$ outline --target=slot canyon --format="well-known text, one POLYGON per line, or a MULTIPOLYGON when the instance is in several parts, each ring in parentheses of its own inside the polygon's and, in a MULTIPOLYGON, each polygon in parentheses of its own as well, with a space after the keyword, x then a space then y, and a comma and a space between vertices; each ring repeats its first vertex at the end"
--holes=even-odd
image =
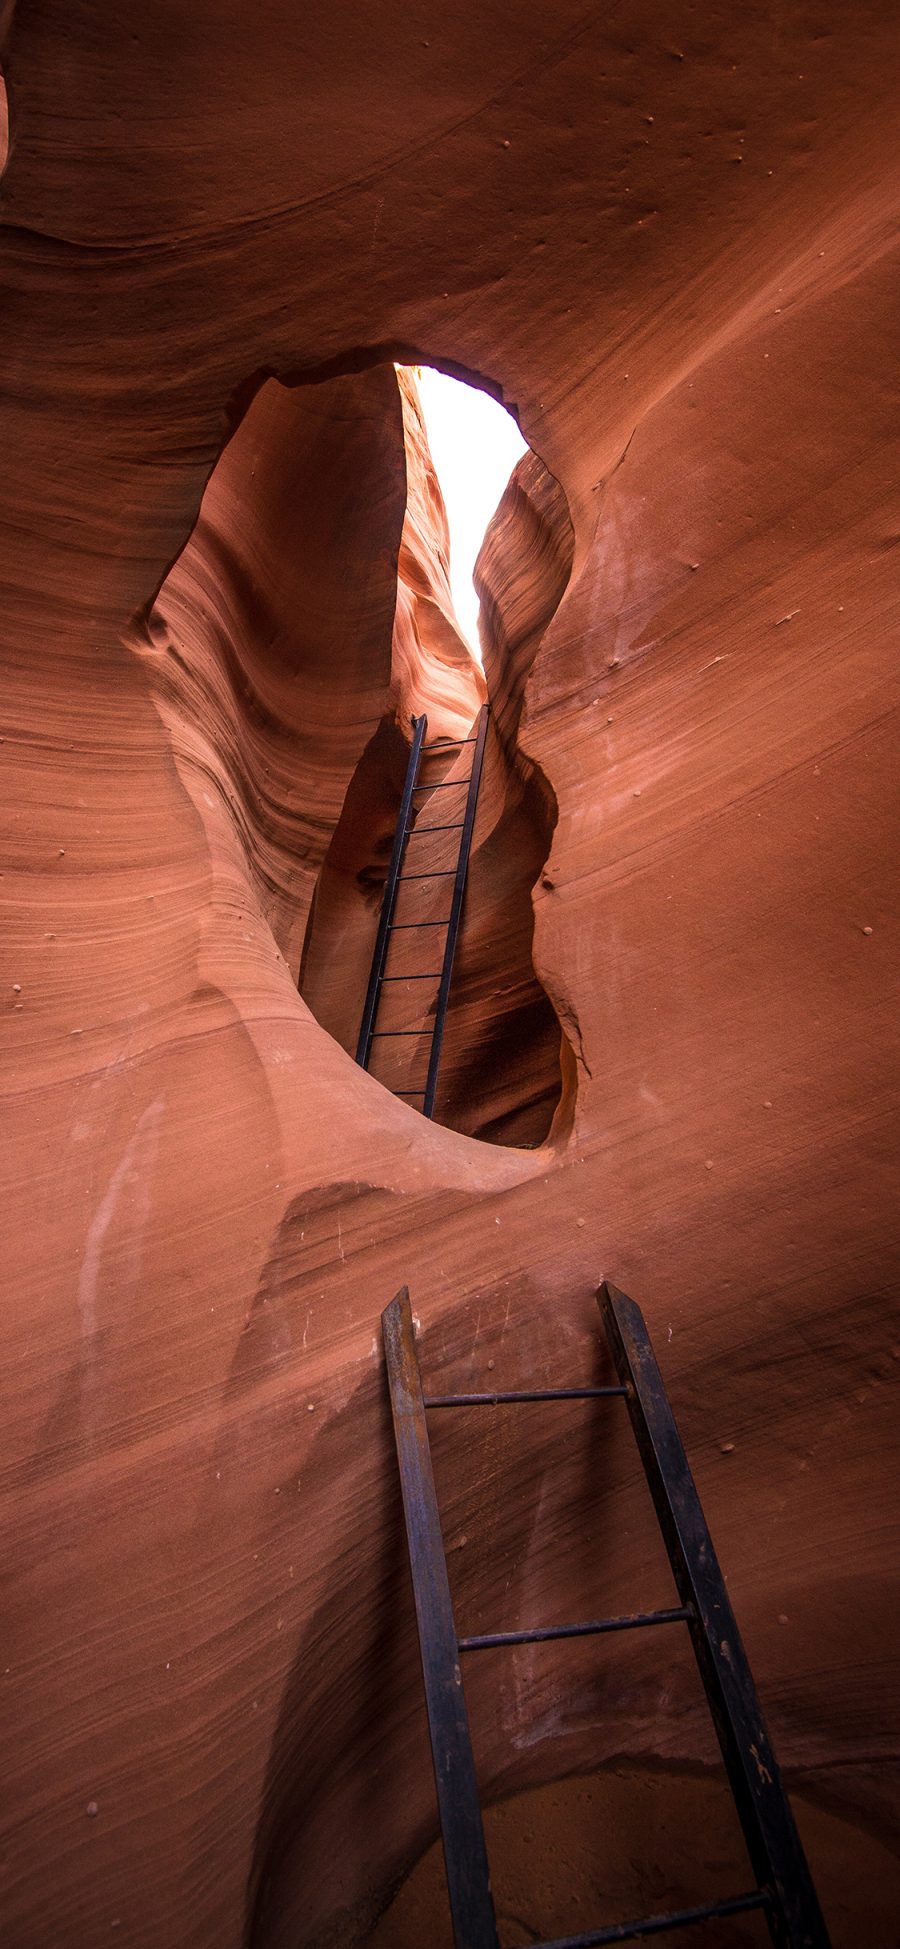
MULTIPOLYGON (((381 1325, 383 1308, 408 1286, 423 1373, 443 1393, 603 1386, 612 1377, 595 1296, 605 1277, 641 1303, 709 1523, 835 1949, 899 1949, 898 1502, 898 991, 897 10, 885 0, 613 5, 354 0, 340 10, 224 0, 0 0, 0 533, 2 540, 3 1311, 0 1926, 11 1949, 452 1949, 381 1325), (413 1100, 427 1038, 415 983, 446 892, 405 887, 390 1042, 366 1068, 353 1059, 416 718, 428 715, 430 862, 448 885, 456 844, 439 826, 486 704, 484 763, 433 1118, 413 1100), (450 595, 447 520, 414 373, 426 365, 493 395, 526 440, 476 562, 483 667, 467 643, 450 595)), ((641 1630, 493 1650, 465 1673, 502 1949, 713 1898, 747 1879, 746 1853, 687 1640, 641 1630)), ((672 1605, 671 1573, 627 1419, 591 1400, 432 1417, 431 1446, 457 1623, 472 1634, 672 1605)), ((682 1939, 724 1949, 770 1939, 759 1911, 701 1924, 682 1939)))

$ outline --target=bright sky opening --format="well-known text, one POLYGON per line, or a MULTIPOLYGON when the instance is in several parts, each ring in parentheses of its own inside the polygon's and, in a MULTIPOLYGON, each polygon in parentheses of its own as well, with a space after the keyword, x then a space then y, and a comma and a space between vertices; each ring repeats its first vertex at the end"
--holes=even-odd
POLYGON ((446 507, 450 534, 450 584, 459 626, 481 661, 477 622, 479 605, 471 577, 487 526, 495 511, 516 462, 528 449, 513 418, 490 395, 425 366, 418 375, 418 385, 430 448, 446 507))

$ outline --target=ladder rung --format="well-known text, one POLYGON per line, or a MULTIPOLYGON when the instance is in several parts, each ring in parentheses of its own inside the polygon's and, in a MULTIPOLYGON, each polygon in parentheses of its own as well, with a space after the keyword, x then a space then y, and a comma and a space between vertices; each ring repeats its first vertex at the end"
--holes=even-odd
POLYGON ((458 1650, 463 1651, 489 1649, 519 1644, 587 1636, 676 1622, 687 1622, 693 1613, 687 1607, 683 1607, 626 1615, 581 1623, 471 1636, 458 1641, 458 1650))
POLYGON ((624 1385, 610 1385, 595 1387, 579 1387, 537 1390, 484 1392, 423 1397, 425 1409, 442 1408, 551 1400, 594 1399, 626 1396, 628 1391, 624 1385))
POLYGON ((407 829, 407 836, 411 837, 426 833, 442 831, 455 831, 462 830, 464 822, 448 823, 422 826, 418 825, 407 829))
POLYGON ((381 977, 382 982, 397 982, 418 979, 440 979, 441 970, 436 972, 387 975, 381 977))
POLYGON ((405 881, 427 879, 437 877, 456 877, 457 868, 437 871, 399 875, 397 883, 402 885, 405 881))
POLYGON ((418 783, 412 787, 412 791, 424 791, 431 792, 442 789, 457 789, 470 781, 471 773, 460 779, 430 783, 426 782, 418 783))
POLYGON ((392 923, 391 932, 402 930, 406 931, 418 928, 445 927, 449 926, 449 916, 445 919, 424 921, 413 923, 392 923))
POLYGON ((767 1890, 761 1889, 750 1893, 687 1909, 654 1915, 631 1923, 615 1924, 537 1944, 534 1949, 600 1949, 601 1945, 617 1943, 688 1926, 704 1920, 735 1915, 751 1909, 771 1906, 771 1896, 767 1890))
POLYGON ((374 1030, 372 1033, 372 1039, 396 1038, 397 1037, 418 1037, 427 1032, 424 1028, 417 1028, 406 1031, 382 1031, 374 1030))
POLYGON ((433 751, 443 751, 453 748, 461 748, 477 741, 477 736, 471 736, 466 738, 453 740, 447 739, 440 739, 433 741, 431 745, 422 745, 423 753, 429 753, 433 751))

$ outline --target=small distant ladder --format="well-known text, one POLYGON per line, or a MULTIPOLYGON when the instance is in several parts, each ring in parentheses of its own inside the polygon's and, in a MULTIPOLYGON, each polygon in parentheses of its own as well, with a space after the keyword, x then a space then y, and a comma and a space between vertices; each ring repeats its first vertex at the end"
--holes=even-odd
POLYGON ((500 1949, 460 1666, 460 1655, 520 1644, 681 1623, 687 1625, 755 1876, 755 1888, 727 1898, 543 1942, 537 1949, 587 1949, 665 1933, 710 1920, 761 1910, 777 1949, 829 1949, 829 1940, 713 1546, 639 1306, 605 1281, 597 1297, 619 1385, 423 1396, 408 1290, 403 1288, 381 1315, 454 1937, 457 1949, 500 1949), (624 1398, 681 1603, 676 1607, 580 1622, 457 1638, 433 1476, 426 1416, 429 1411, 511 1403, 624 1398))
POLYGON ((409 1098, 421 1098, 424 1116, 433 1117, 438 1073, 457 940, 461 921, 488 722, 488 705, 483 705, 472 735, 463 739, 440 739, 426 746, 427 715, 412 718, 413 736, 390 865, 383 898, 355 1061, 368 1070, 373 1041, 383 1039, 421 1039, 426 1029, 379 1029, 376 1023, 384 982, 431 979, 439 982, 433 1019, 427 1076, 422 1088, 395 1092, 409 1098), (427 928, 447 931, 440 970, 393 976, 387 973, 388 948, 394 931, 427 928), (445 878, 454 880, 449 913, 445 920, 396 923, 394 917, 399 887, 409 881, 434 881, 445 878), (460 832, 456 867, 432 871, 402 872, 408 839, 446 830, 460 832), (468 787, 463 818, 457 822, 417 825, 414 815, 415 794, 462 787, 468 787), (422 757, 442 756, 467 746, 474 747, 470 773, 463 779, 430 783, 419 780, 422 757))

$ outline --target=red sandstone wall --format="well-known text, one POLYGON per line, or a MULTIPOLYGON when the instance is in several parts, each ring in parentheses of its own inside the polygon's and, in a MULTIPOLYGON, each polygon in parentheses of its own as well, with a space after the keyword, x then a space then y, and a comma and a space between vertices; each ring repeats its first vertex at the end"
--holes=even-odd
POLYGON ((287 390, 271 380, 256 394, 210 480, 193 533, 148 613, 137 621, 128 638, 146 659, 150 686, 169 733, 173 757, 205 825, 216 827, 215 852, 227 856, 227 871, 250 876, 254 906, 296 976, 315 881, 339 817, 346 790, 378 717, 390 707, 399 532, 406 501, 402 422, 391 369, 380 368, 313 387, 287 390))
MULTIPOLYGON (((846 1850, 809 1828, 836 1942, 876 1941, 882 1926, 843 1864, 860 1828, 884 1879, 896 1809, 893 1622, 896 1297, 896 595, 891 428, 896 314, 894 9, 881 5, 731 9, 714 17, 637 3, 601 19, 572 7, 320 11, 41 2, 3 13, 14 146, 2 185, 0 390, 6 1046, 3 1457, 8 1938, 13 1945, 206 1944, 346 1942, 433 1829, 378 1346, 378 1309, 408 1279, 430 1370, 445 1380, 567 1380, 592 1368, 592 1288, 607 1271, 644 1302, 782 1757, 805 1798, 839 1820, 846 1850), (519 736, 559 807, 553 850, 536 899, 536 965, 571 1047, 572 1128, 543 1151, 506 1151, 424 1123, 357 1070, 304 1009, 266 918, 288 926, 294 844, 307 888, 323 829, 385 704, 393 575, 403 516, 395 403, 370 419, 359 509, 344 470, 381 381, 350 376, 395 354, 447 362, 499 387, 570 507, 576 549, 566 596, 533 650, 519 736), (170 628, 211 646, 207 681, 165 685, 134 628, 192 531, 208 476, 250 380, 267 373, 332 381, 315 562, 294 554, 288 466, 271 487, 285 539, 257 575, 273 606, 250 630, 257 703, 239 699, 219 655, 255 536, 237 483, 227 570, 203 523, 170 628), (335 757, 326 713, 289 704, 288 672, 320 671, 353 724, 335 757), (287 805, 295 739, 312 796, 287 805), (331 631, 352 574, 353 628, 331 631)), ((462 1622, 540 1615, 615 1595, 654 1599, 634 1457, 625 1435, 502 1426, 438 1458, 462 1622), (585 1564, 584 1523, 603 1545, 585 1564)), ((485 1793, 512 1791, 621 1756, 684 1769, 708 1754, 689 1679, 637 1644, 609 1668, 518 1661, 471 1686, 485 1793)), ((497 628, 518 646, 517 589, 533 568, 496 563, 497 628)), ((300 468, 315 449, 316 394, 292 394, 300 468)))

